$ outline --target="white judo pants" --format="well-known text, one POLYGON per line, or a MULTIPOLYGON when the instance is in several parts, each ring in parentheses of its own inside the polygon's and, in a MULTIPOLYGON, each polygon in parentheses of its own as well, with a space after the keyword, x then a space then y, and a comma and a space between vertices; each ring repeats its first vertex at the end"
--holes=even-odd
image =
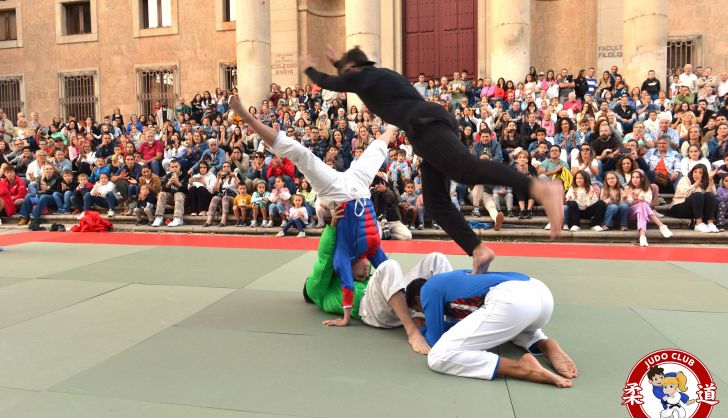
POLYGON ((389 304, 389 300, 398 292, 404 289, 412 281, 418 278, 423 278, 427 279, 433 275, 452 271, 452 267, 444 254, 433 252, 422 258, 407 274, 403 275, 402 269, 398 262, 390 259, 380 264, 369 280, 365 293, 360 302, 359 313, 362 322, 370 326, 381 328, 393 328, 403 325, 389 304))
POLYGON ((369 187, 374 177, 383 164, 387 151, 387 145, 382 141, 376 140, 372 142, 358 159, 352 162, 349 169, 342 173, 335 170, 327 165, 308 149, 296 141, 286 136, 285 132, 280 132, 271 148, 274 153, 290 159, 304 176, 323 202, 328 205, 342 203, 361 198, 371 198, 369 187))
POLYGON ((446 332, 432 348, 428 356, 428 364, 432 370, 442 373, 466 377, 492 380, 495 376, 499 360, 499 356, 486 350, 510 341, 528 351, 537 342, 547 338, 541 329, 550 319, 553 309, 553 297, 546 285, 537 279, 532 278, 528 281, 508 281, 493 287, 487 295, 481 308, 466 317, 446 332))

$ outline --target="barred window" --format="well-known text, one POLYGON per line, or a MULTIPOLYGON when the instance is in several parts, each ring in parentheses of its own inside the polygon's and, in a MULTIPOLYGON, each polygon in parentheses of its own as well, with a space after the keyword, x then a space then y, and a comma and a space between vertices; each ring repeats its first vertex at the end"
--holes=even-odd
POLYGON ((83 119, 87 117, 98 120, 98 77, 96 71, 84 71, 80 72, 59 73, 60 112, 62 118, 66 118, 69 114, 73 114, 79 119, 83 119))
POLYGON ((18 113, 23 111, 24 107, 24 102, 22 96, 22 83, 23 81, 22 76, 14 76, 12 77, 0 77, 0 109, 3 109, 8 118, 15 123, 17 120, 18 113))
POLYGON ((223 20, 226 22, 232 22, 236 21, 236 0, 222 0, 224 7, 223 20))
POLYGON ((65 35, 69 35, 90 34, 92 30, 91 23, 91 6, 90 1, 79 1, 81 2, 65 3, 63 5, 63 11, 65 15, 65 35))
POLYGON ((170 67, 153 68, 137 69, 137 80, 138 86, 137 91, 138 113, 146 115, 150 115, 157 100, 161 102, 166 101, 170 107, 174 107, 177 97, 177 88, 176 84, 177 78, 177 69, 174 65, 170 67))
POLYGON ((681 68, 686 64, 691 64, 695 67, 703 64, 701 55, 702 39, 701 35, 692 37, 668 38, 667 49, 667 63, 668 87, 672 81, 671 78, 677 68, 681 68))
POLYGON ((8 9, 0 11, 0 41, 4 41, 17 40, 17 30, 16 11, 13 9, 8 9))
POLYGON ((141 14, 142 29, 168 27, 172 26, 172 0, 141 0, 141 6, 140 8, 141 14))
POLYGON ((222 63, 220 66, 221 78, 220 76, 221 84, 221 88, 224 90, 232 90, 232 88, 237 86, 237 64, 222 63))

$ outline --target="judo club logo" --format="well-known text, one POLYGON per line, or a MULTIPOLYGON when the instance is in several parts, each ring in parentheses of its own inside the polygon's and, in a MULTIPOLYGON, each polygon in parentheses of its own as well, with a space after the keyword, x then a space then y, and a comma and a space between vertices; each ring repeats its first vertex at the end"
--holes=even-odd
POLYGON ((648 354, 639 361, 631 371, 622 392, 622 405, 626 407, 633 418, 707 418, 718 403, 716 385, 709 371, 697 357, 685 351, 673 349, 665 349, 648 354))

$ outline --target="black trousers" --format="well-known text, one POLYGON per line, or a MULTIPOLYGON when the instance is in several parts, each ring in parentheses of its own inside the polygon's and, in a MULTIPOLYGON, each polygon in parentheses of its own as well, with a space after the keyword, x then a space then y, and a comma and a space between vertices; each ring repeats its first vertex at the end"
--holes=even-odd
POLYGON ((426 212, 433 218, 468 255, 472 255, 473 250, 482 243, 465 220, 462 214, 452 202, 450 195, 450 184, 452 180, 467 186, 482 184, 502 185, 512 187, 515 193, 527 193, 530 186, 531 179, 504 164, 476 158, 460 140, 460 136, 455 120, 442 106, 423 101, 412 108, 407 116, 408 124, 405 128, 415 153, 423 159, 421 166, 422 188, 426 212))
POLYGON ((682 203, 673 205, 668 211, 669 215, 676 218, 690 219, 701 218, 705 221, 712 220, 715 218, 716 208, 716 197, 714 193, 710 192, 694 192, 682 203))
POLYGON ((208 211, 209 206, 212 198, 212 194, 204 187, 191 187, 189 195, 191 208, 191 212, 195 213, 203 211, 208 211))
POLYGON ((569 212, 568 227, 579 226, 581 218, 592 218, 591 226, 600 226, 604 223, 604 219, 607 205, 604 201, 600 200, 585 209, 579 209, 577 202, 571 201, 567 202, 567 206, 569 207, 569 212))

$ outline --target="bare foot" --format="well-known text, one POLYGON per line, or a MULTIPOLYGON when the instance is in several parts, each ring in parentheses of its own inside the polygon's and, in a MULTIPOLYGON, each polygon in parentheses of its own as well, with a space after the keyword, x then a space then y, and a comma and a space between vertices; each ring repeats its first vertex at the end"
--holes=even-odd
POLYGON ((487 247, 482 244, 474 249, 472 257, 473 257, 473 265, 472 274, 483 274, 487 272, 490 264, 495 257, 495 253, 487 247))
POLYGON ((525 371, 524 380, 540 383, 551 384, 561 388, 569 388, 573 386, 573 384, 571 380, 560 376, 544 368, 532 354, 524 354, 518 361, 519 366, 525 371))
POLYGON ((408 340, 414 352, 421 354, 426 355, 430 352, 430 347, 424 336, 418 332, 408 336, 408 340))
POLYGON ((563 188, 558 182, 542 180, 537 180, 532 182, 530 191, 532 196, 541 203, 545 211, 551 226, 551 239, 557 239, 560 235, 563 223, 563 188))
POLYGON ((560 346, 556 340, 550 339, 538 341, 538 347, 550 361, 557 373, 566 378, 576 378, 578 375, 578 369, 573 361, 560 346))

